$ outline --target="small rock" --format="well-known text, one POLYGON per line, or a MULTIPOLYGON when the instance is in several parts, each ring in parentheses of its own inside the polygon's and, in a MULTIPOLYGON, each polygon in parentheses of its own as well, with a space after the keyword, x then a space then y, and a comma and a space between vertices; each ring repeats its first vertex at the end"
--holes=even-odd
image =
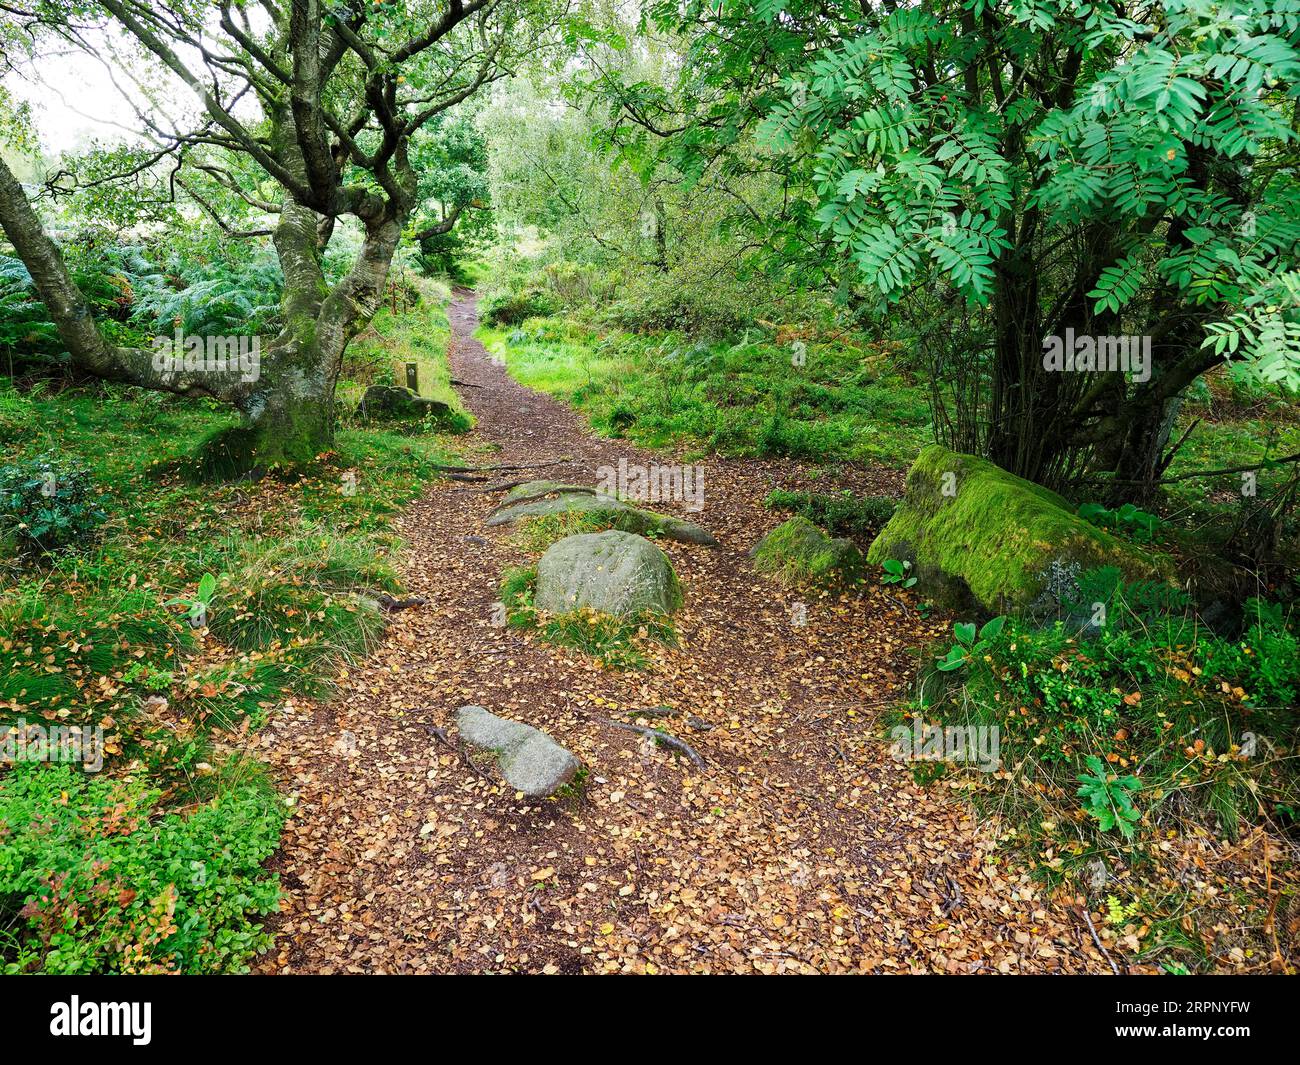
POLYGON ((467 743, 493 751, 503 776, 512 787, 532 798, 542 798, 553 794, 570 781, 580 767, 580 763, 569 751, 536 728, 496 716, 480 706, 466 704, 457 711, 457 722, 461 736, 467 743))

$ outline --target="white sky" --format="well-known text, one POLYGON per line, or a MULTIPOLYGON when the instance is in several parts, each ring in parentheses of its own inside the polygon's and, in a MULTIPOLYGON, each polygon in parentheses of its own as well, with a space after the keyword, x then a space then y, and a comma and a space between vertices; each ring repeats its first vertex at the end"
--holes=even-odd
MULTIPOLYGON (((151 59, 144 63, 130 57, 140 55, 140 49, 113 31, 89 29, 82 34, 96 49, 96 56, 65 47, 60 51, 48 51, 31 64, 5 78, 5 84, 15 97, 30 104, 42 149, 51 158, 67 150, 85 147, 92 137, 102 143, 143 142, 149 139, 134 131, 141 128, 134 109, 122 94, 126 91, 162 128, 189 131, 195 127, 202 107, 186 85, 151 59), (149 85, 154 101, 149 103, 132 81, 131 68, 152 80, 149 85)), ((242 115, 257 112, 253 96, 246 95, 236 113, 242 115)), ((188 49, 179 45, 176 50, 184 61, 188 49)), ((192 69, 203 70, 197 62, 192 69)))
POLYGON ((31 71, 26 79, 10 74, 5 83, 17 99, 30 104, 42 148, 49 158, 84 144, 93 137, 105 142, 127 140, 127 133, 110 123, 132 124, 134 116, 100 63, 87 56, 70 54, 43 58, 39 65, 39 82, 32 80, 31 71))

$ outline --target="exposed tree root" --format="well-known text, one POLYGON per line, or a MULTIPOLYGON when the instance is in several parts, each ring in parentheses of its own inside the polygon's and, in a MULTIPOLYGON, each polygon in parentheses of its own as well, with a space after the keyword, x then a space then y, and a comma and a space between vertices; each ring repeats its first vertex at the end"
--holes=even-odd
POLYGON ((429 601, 425 596, 410 597, 399 600, 387 593, 380 593, 376 598, 380 608, 386 612, 396 612, 414 607, 427 605, 429 601))
POLYGON ((536 469, 552 467, 570 461, 570 457, 567 456, 541 463, 523 464, 500 464, 477 467, 442 464, 432 464, 431 468, 446 472, 461 473, 481 473, 491 471, 536 469))
POLYGON ((652 728, 616 721, 601 717, 593 717, 598 721, 611 727, 636 733, 650 738, 684 754, 701 770, 707 769, 706 763, 696 750, 684 741, 668 733, 652 728))
MULTIPOLYGON (((501 502, 489 513, 489 517, 507 506, 512 507, 543 499, 551 495, 578 494, 584 494, 597 495, 596 489, 583 486, 569 485, 564 485, 511 500, 501 502)), ((526 481, 518 483, 529 483, 526 481)))

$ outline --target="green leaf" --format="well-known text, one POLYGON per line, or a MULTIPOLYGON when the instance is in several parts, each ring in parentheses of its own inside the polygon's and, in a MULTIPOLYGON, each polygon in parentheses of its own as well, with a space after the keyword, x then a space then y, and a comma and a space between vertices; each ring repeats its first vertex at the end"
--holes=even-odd
POLYGON ((197 599, 200 601, 206 603, 210 600, 217 587, 217 581, 215 576, 210 573, 205 573, 199 582, 197 599))

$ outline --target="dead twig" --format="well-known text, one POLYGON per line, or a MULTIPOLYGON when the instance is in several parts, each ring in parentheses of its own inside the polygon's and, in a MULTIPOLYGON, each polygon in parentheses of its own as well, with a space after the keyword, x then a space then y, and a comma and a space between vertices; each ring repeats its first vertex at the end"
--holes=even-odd
POLYGON ((705 761, 691 746, 675 736, 657 729, 617 721, 597 716, 596 720, 611 727, 636 733, 645 736, 676 750, 686 755, 701 770, 708 769, 705 761))
POLYGON ((437 726, 425 725, 428 732, 441 742, 453 750, 461 760, 465 764, 481 778, 491 781, 491 776, 478 766, 469 755, 464 745, 452 739, 446 729, 437 726))
POLYGON ((941 905, 941 911, 945 917, 950 916, 963 903, 963 895, 958 881, 952 876, 948 874, 947 879, 948 894, 941 905))
POLYGON ((479 473, 497 470, 517 470, 546 468, 572 461, 568 456, 545 462, 530 464, 498 464, 479 467, 463 466, 444 464, 432 464, 432 468, 445 472, 466 473, 479 473))
POLYGON ((1085 921, 1094 943, 1111 968, 1114 975, 1121 975, 1118 967, 1102 943, 1086 906, 1079 906, 1075 908, 1085 921))

